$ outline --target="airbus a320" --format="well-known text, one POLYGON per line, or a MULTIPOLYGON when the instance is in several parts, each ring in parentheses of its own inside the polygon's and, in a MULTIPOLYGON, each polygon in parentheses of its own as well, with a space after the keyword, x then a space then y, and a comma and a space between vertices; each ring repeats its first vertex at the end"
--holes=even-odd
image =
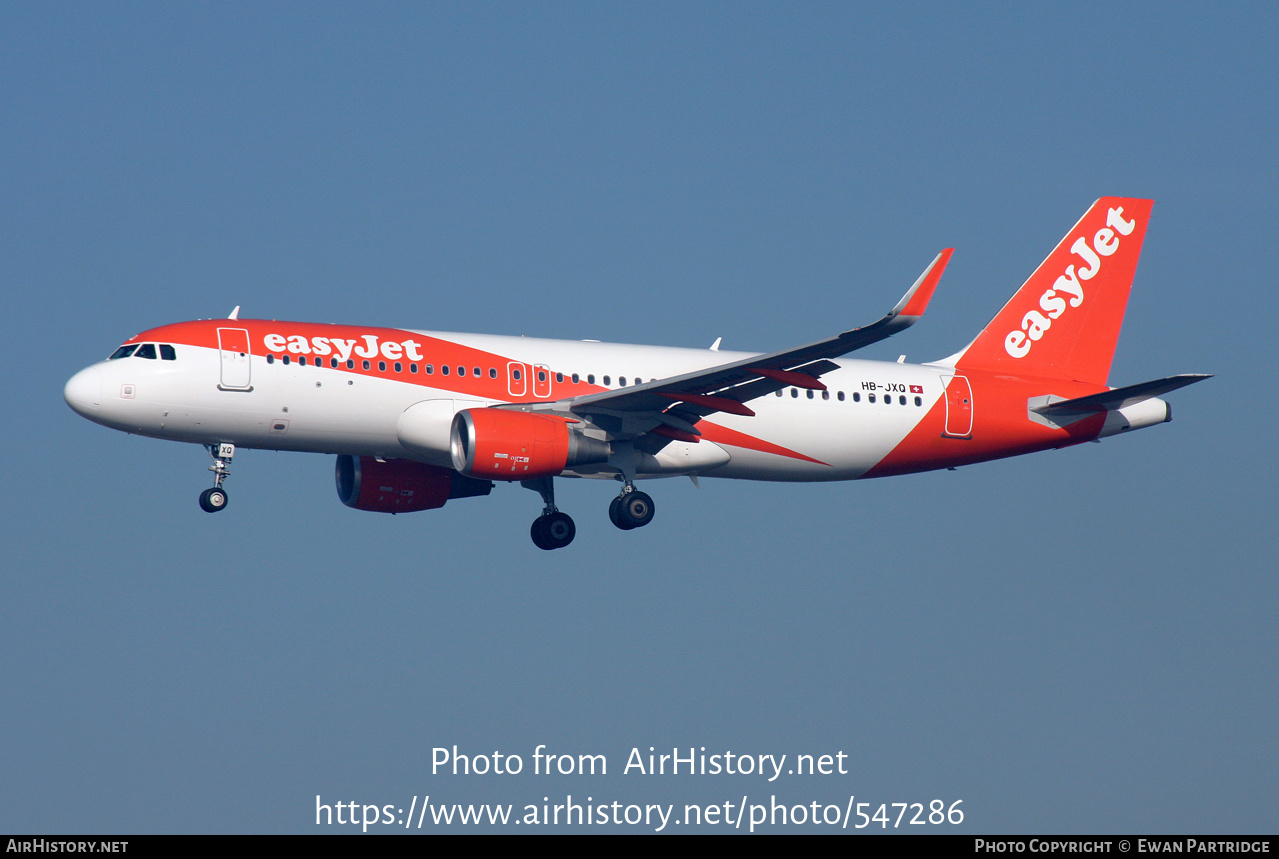
POLYGON ((213 457, 213 484, 198 499, 205 512, 226 509, 225 484, 236 449, 251 448, 336 454, 337 495, 350 508, 391 514, 439 508, 451 499, 488 495, 496 481, 517 482, 540 493, 544 507, 531 526, 532 541, 541 549, 562 549, 575 539, 575 521, 555 506, 555 477, 604 478, 621 484, 608 516, 623 531, 649 525, 655 501, 635 486, 638 479, 677 476, 779 481, 855 480, 941 469, 1095 440, 1170 420, 1170 407, 1159 395, 1209 377, 1202 374, 1177 375, 1112 389, 1107 381, 1151 211, 1150 200, 1106 197, 1097 201, 973 341, 950 357, 919 365, 844 357, 909 327, 923 315, 953 251, 943 250, 891 310, 874 323, 799 347, 765 354, 294 322, 229 318, 165 324, 131 337, 105 360, 76 373, 65 385, 64 399, 82 417, 123 432, 204 445, 213 457))

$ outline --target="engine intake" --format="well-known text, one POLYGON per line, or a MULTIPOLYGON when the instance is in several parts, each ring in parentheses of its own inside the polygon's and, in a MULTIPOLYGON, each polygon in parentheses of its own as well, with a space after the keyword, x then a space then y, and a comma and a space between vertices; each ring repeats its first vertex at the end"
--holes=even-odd
POLYGON ((504 409, 480 408, 460 411, 453 419, 450 450, 454 467, 462 474, 482 479, 515 481, 558 475, 570 466, 607 462, 612 447, 606 442, 591 438, 569 428, 569 419, 548 415, 504 409))

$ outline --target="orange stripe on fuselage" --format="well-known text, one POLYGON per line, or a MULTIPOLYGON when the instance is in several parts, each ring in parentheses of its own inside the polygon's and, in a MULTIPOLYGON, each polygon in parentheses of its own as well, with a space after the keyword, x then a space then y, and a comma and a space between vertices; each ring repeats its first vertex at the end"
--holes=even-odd
POLYGON ((797 459, 821 465, 830 465, 822 461, 773 443, 765 441, 750 435, 715 424, 703 419, 697 426, 704 439, 719 444, 729 445, 771 454, 797 459))
MULTIPOLYGON (((241 329, 249 331, 252 355, 288 355, 294 361, 303 356, 322 359, 324 370, 382 378, 478 398, 507 402, 513 399, 508 389, 507 366, 514 359, 405 329, 246 319, 215 319, 168 324, 138 334, 125 342, 156 342, 219 349, 218 329, 241 329), (368 356, 354 352, 357 347, 369 352, 367 336, 376 337, 376 344, 413 342, 422 359, 413 362, 407 356, 392 360, 380 354, 368 356), (350 369, 341 360, 337 368, 330 368, 330 358, 339 357, 334 340, 355 341, 346 355, 355 363, 350 369), (274 334, 285 339, 284 348, 268 348, 266 337, 274 334), (290 338, 303 338, 309 352, 290 350, 290 338), (328 354, 315 355, 316 338, 322 338, 330 344, 328 354), (436 367, 433 376, 422 371, 425 363, 436 367), (410 362, 419 364, 418 374, 407 372, 410 362), (377 370, 377 361, 387 362, 387 371, 377 370), (445 364, 452 369, 447 377, 439 371, 445 364), (456 376, 458 366, 466 367, 466 376, 456 376), (489 378, 489 368, 497 369, 498 379, 489 378), (396 359, 403 365, 399 374, 393 369, 396 359), (370 360, 370 370, 363 370, 362 361, 370 360), (482 369, 479 378, 472 373, 475 367, 482 369)), ((824 465, 823 461, 704 419, 698 425, 705 440, 824 465)), ((553 382, 552 397, 533 397, 533 378, 525 379, 526 396, 515 398, 518 402, 545 402, 611 390, 599 385, 571 381, 571 373, 563 373, 564 382, 553 382)), ((536 372, 528 362, 513 362, 526 364, 526 372, 536 372)))
MULTIPOLYGON (((502 401, 512 401, 507 377, 509 358, 446 340, 403 329, 254 320, 231 320, 227 319, 178 323, 155 328, 131 338, 128 342, 162 342, 218 349, 218 328, 248 329, 254 355, 274 355, 278 360, 287 354, 293 362, 304 356, 322 360, 324 369, 398 381, 404 383, 448 391, 463 396, 502 401), (403 344, 411 342, 421 358, 414 360, 407 354, 392 359, 380 353, 370 354, 368 337, 373 337, 378 347, 385 343, 403 344), (343 359, 332 369, 330 359, 339 356, 340 347, 355 366, 347 369, 343 359), (283 348, 269 348, 266 337, 276 335, 286 340, 283 348), (318 337, 327 343, 327 354, 317 354, 317 345, 323 351, 326 347, 316 341, 318 337), (333 341, 354 342, 349 348, 333 346, 333 341), (306 342, 307 351, 301 351, 297 341, 289 338, 300 338, 306 342), (428 375, 423 371, 426 364, 432 364, 435 373, 428 375), (411 363, 419 364, 419 373, 408 371, 411 363), (379 360, 387 363, 387 370, 377 370, 379 360), (497 371, 497 379, 489 377, 490 367, 497 371), (393 370, 397 360, 402 365, 401 373, 393 370), (457 367, 465 368, 465 376, 456 375, 457 367), (362 369, 364 360, 370 361, 370 370, 362 369), (445 365, 451 369, 447 376, 441 370, 445 365), (476 367, 482 371, 478 377, 473 373, 476 367)), ((520 402, 540 402, 579 396, 609 389, 581 382, 573 384, 570 374, 564 373, 564 381, 547 383, 554 397, 533 397, 535 367, 529 362, 513 362, 525 364, 524 395, 514 399, 520 402)))

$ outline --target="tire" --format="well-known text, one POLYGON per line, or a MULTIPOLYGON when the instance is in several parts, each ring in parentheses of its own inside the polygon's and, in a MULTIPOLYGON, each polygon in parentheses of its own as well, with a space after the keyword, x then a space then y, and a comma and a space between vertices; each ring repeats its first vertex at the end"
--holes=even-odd
POLYGON ((610 504, 609 511, 609 518, 613 525, 622 530, 630 530, 635 526, 623 521, 621 514, 621 497, 615 497, 610 504))
POLYGON ((201 493, 199 499, 199 503, 202 510, 209 513, 213 513, 218 512, 225 508, 228 502, 228 497, 225 491, 219 488, 210 488, 201 493))
POLYGON ((555 547, 550 544, 549 537, 545 524, 546 517, 540 516, 534 520, 530 528, 530 535, 533 542, 538 548, 545 550, 550 550, 555 547))
POLYGON ((628 524, 629 528, 637 528, 645 526, 651 522, 655 512, 652 498, 645 493, 637 490, 627 494, 620 499, 618 517, 622 521, 628 524))
POLYGON ((575 524, 570 516, 561 512, 555 512, 549 516, 541 517, 544 523, 542 531, 550 548, 564 548, 573 541, 576 531, 575 524))

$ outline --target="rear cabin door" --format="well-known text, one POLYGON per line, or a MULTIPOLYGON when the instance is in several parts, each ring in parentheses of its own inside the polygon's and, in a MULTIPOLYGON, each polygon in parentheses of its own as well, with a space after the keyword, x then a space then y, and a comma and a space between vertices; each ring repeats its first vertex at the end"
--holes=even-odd
POLYGON ((964 376, 942 377, 946 387, 946 420, 944 436, 956 438, 971 438, 973 421, 973 406, 971 389, 968 379, 964 376))

